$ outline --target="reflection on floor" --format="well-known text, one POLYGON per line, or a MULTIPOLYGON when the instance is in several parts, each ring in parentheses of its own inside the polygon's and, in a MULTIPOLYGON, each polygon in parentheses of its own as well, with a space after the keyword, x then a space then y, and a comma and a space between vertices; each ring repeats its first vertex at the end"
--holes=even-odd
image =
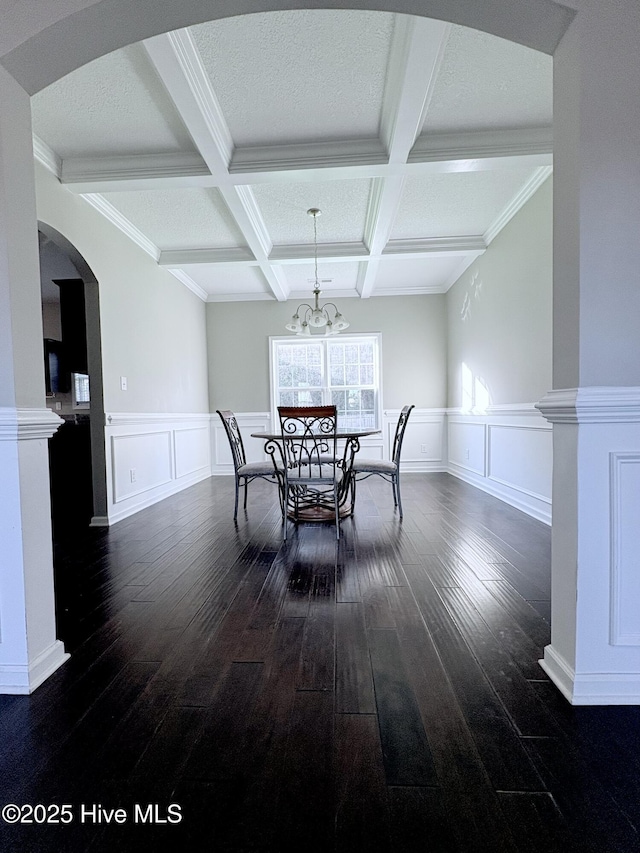
POLYGON ((356 519, 345 521, 339 545, 331 526, 303 525, 283 547, 276 496, 270 483, 251 484, 248 511, 233 525, 233 480, 213 477, 105 531, 92 531, 56 556, 59 633, 73 657, 31 697, 0 697, 0 791, 2 803, 69 804, 73 820, 65 825, 0 825, 1 851, 272 851, 417 851, 472 852, 637 851, 640 820, 640 708, 570 708, 536 664, 549 637, 549 528, 445 474, 404 477, 405 522, 399 524, 387 483, 369 479, 359 487, 356 519))

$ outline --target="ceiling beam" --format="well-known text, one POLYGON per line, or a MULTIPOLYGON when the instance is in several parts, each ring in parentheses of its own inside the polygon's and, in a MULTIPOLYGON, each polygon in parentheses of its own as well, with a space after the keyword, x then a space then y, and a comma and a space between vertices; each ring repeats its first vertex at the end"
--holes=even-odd
POLYGON ((282 270, 270 264, 268 256, 271 249, 271 243, 257 204, 249 187, 232 186, 227 177, 233 151, 233 142, 217 99, 196 46, 188 30, 180 30, 147 40, 143 43, 152 64, 163 82, 230 212, 247 245, 254 255, 261 271, 277 300, 284 301, 288 295, 288 286, 282 270))
MULTIPOLYGON (((478 255, 487 249, 483 236, 455 237, 426 238, 388 241, 380 256, 386 260, 412 260, 433 257, 478 255)), ((159 265, 170 269, 201 265, 235 267, 258 266, 258 262, 248 250, 239 248, 203 248, 167 250, 161 252, 158 261, 159 265)), ((357 262, 366 263, 372 259, 363 242, 321 244, 318 248, 318 258, 324 263, 357 262)), ((308 244, 292 244, 275 247, 269 256, 270 262, 282 265, 312 264, 314 260, 313 246, 308 244)))
MULTIPOLYGON (((176 187, 218 187, 221 180, 225 186, 286 182, 308 182, 357 178, 371 178, 467 171, 484 171, 506 166, 550 166, 552 161, 552 132, 550 127, 524 129, 500 129, 479 132, 475 131, 419 137, 410 153, 408 162, 390 164, 385 153, 383 161, 366 148, 369 140, 358 140, 348 143, 353 152, 342 157, 339 152, 344 143, 328 143, 321 147, 335 150, 325 156, 318 155, 315 144, 291 146, 273 146, 263 149, 259 158, 242 160, 242 170, 215 178, 199 153, 181 153, 158 155, 129 155, 98 158, 68 158, 60 162, 59 175, 63 184, 75 194, 161 189, 176 187), (296 157, 291 156, 291 148, 296 148, 296 157), (360 156, 354 153, 359 148, 360 156)), ((250 153, 258 149, 243 149, 250 153)))
MULTIPOLYGON (((406 170, 407 159, 423 124, 451 28, 448 24, 410 17, 399 17, 396 23, 389 61, 389 71, 383 99, 381 134, 387 150, 390 165, 399 164, 406 170)), ((405 176, 397 176, 375 179, 369 202, 364 239, 372 257, 363 276, 358 279, 357 287, 361 298, 368 298, 373 292, 378 269, 377 261, 389 240, 402 195, 405 176)))

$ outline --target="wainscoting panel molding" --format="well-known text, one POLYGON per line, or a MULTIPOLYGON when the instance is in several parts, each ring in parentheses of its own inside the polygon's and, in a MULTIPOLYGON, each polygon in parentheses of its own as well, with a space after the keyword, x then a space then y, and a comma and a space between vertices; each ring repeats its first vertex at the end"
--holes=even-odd
MULTIPOLYGON (((408 472, 446 471, 445 439, 446 435, 445 427, 446 409, 413 409, 405 434, 402 457, 402 470, 408 472)), ((242 436, 248 462, 265 460, 264 441, 250 437, 252 432, 266 431, 272 428, 270 412, 235 412, 236 417, 242 436)), ((382 433, 360 439, 361 455, 371 458, 390 459, 396 425, 401 409, 386 409, 383 413, 382 433)), ((224 475, 234 473, 228 441, 219 416, 214 412, 211 417, 212 461, 212 473, 224 475)))
POLYGON ((146 507, 211 475, 210 438, 210 414, 111 413, 107 415, 105 428, 106 440, 108 508, 108 523, 112 524, 146 507))
POLYGON ((640 505, 640 452, 612 452, 610 456, 610 489, 611 597, 611 644, 616 645, 640 646, 640 616, 637 604, 640 599, 640 575, 638 571, 638 560, 635 536, 628 536, 624 534, 637 528, 640 505))
POLYGON ((514 404, 491 407, 484 413, 470 413, 450 409, 448 413, 448 472, 546 523, 551 524, 552 436, 552 428, 530 404, 514 404))

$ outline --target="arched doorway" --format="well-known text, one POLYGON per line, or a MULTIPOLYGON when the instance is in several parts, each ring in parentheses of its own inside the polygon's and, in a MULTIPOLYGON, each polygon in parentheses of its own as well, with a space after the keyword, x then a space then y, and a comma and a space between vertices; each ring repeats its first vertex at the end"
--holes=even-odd
MULTIPOLYGON (((640 615, 632 562, 639 536, 634 530, 634 489, 628 482, 640 453, 638 437, 640 372, 637 338, 640 291, 635 285, 640 259, 637 237, 640 176, 636 168, 640 122, 640 64, 634 38, 640 26, 640 10, 631 2, 607 9, 589 0, 573 0, 571 7, 545 1, 454 4, 435 0, 418 8, 414 2, 385 3, 383 9, 456 21, 554 54, 557 118, 555 140, 555 194, 554 393, 542 406, 554 426, 554 504, 563 508, 554 525, 554 640, 547 667, 562 690, 577 702, 640 700, 640 615)), ((207 3, 149 4, 146 15, 114 0, 104 0, 56 21, 54 9, 35 24, 27 40, 18 26, 3 58, 2 98, 10 117, 18 119, 2 142, 3 151, 15 154, 17 133, 29 138, 23 89, 34 92, 81 64, 124 44, 212 17, 207 3)), ((14 200, 31 189, 17 189, 16 176, 5 175, 4 197, 14 200)), ((14 327, 32 331, 24 305, 13 308, 14 327)), ((245 7, 244 12, 268 11, 280 5, 262 2, 245 7)), ((231 2, 217 7, 219 17, 238 13, 231 2)), ((17 347, 5 355, 12 367, 18 355, 17 347)), ((9 257, 15 249, 6 240, 2 251, 9 257)), ((19 227, 11 222, 9 236, 19 227)), ((29 228, 24 215, 19 226, 29 228)))
POLYGON ((61 457, 51 462, 58 471, 59 483, 52 492, 54 526, 53 537, 75 535, 88 526, 102 526, 106 524, 107 504, 101 340, 100 327, 99 285, 89 266, 74 246, 48 223, 39 222, 42 289, 48 288, 49 301, 43 295, 43 303, 49 305, 50 322, 44 315, 44 338, 61 344, 60 364, 64 372, 57 394, 49 381, 48 405, 66 421, 64 432, 60 431, 51 443, 54 453, 58 441, 61 448, 61 457), (63 495, 67 496, 69 507, 55 505, 63 502, 63 495), (58 341, 54 337, 57 319, 58 341), (69 478, 69 471, 75 471, 74 477, 69 478), (62 435, 69 437, 63 442, 62 435))

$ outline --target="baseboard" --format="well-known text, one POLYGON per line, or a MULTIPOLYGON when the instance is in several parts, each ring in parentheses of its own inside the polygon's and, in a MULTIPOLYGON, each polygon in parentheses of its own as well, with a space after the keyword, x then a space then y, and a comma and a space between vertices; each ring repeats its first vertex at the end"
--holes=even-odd
POLYGON ((640 705, 640 673, 591 673, 577 674, 552 646, 546 646, 544 652, 544 658, 539 661, 541 667, 564 696, 573 705, 640 705))
POLYGON ((550 526, 552 518, 551 504, 539 499, 534 496, 499 483, 489 478, 478 475, 469 470, 450 462, 446 470, 450 474, 497 498, 532 517, 550 526))
POLYGON ((116 505, 117 509, 109 513, 108 526, 112 525, 181 491, 210 477, 211 469, 207 467, 194 473, 170 482, 156 488, 140 494, 130 500, 124 505, 116 505))
POLYGON ((19 665, 0 665, 0 694, 8 694, 27 695, 31 693, 61 666, 70 656, 64 649, 63 643, 57 640, 29 664, 19 665))
POLYGON ((97 528, 104 527, 109 527, 109 518, 106 516, 93 516, 89 526, 97 528))

